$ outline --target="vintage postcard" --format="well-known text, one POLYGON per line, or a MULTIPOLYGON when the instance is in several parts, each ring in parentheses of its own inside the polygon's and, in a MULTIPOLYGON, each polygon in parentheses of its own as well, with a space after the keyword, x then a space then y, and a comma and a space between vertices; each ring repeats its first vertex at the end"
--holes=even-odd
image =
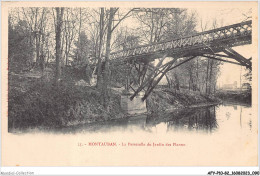
POLYGON ((2 23, 1 92, 2 150, 1 157, 3 166, 258 166, 258 158, 258 24, 257 2, 204 2, 114 2, 2 2, 2 23))

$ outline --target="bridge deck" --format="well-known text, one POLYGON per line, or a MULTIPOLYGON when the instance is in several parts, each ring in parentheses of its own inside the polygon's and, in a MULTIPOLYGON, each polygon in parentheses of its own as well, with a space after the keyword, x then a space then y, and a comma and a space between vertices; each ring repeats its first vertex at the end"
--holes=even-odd
POLYGON ((223 51, 223 47, 231 47, 249 44, 251 44, 252 40, 252 20, 244 22, 227 26, 199 33, 189 36, 168 41, 153 44, 145 45, 129 49, 111 53, 110 60, 120 59, 127 60, 134 60, 138 62, 148 61, 154 59, 159 58, 166 54, 170 57, 176 57, 174 58, 193 56, 201 53, 205 54, 207 53, 211 54, 223 51))

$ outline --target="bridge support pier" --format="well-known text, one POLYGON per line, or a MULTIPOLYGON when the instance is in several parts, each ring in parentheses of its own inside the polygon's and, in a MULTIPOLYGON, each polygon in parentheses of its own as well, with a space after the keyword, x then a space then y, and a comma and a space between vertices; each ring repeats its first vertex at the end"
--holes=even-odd
POLYGON ((121 107, 126 113, 130 115, 134 115, 143 114, 147 112, 146 103, 146 101, 142 101, 143 94, 139 94, 136 96, 131 100, 130 99, 131 94, 127 95, 123 95, 125 94, 121 95, 121 107))

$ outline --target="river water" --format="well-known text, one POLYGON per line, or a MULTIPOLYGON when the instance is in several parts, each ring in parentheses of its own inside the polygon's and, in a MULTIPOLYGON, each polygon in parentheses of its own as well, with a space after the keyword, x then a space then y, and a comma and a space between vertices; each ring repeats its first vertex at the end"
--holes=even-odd
MULTIPOLYGON (((251 106, 240 105, 224 104, 220 104, 222 105, 204 107, 200 108, 189 108, 182 110, 169 113, 152 114, 148 115, 131 116, 126 119, 122 120, 114 120, 107 122, 99 122, 91 124, 82 125, 60 129, 59 130, 60 132, 71 133, 81 133, 88 132, 86 133, 107 132, 129 132, 133 133, 136 131, 144 133, 152 133, 156 134, 171 133, 171 132, 178 133, 189 133, 212 134, 217 134, 230 132, 235 133, 246 133, 250 134, 253 130, 252 110, 251 106)), ((256 126, 258 124, 253 124, 256 126)))
POLYGON ((19 148, 12 151, 12 156, 17 156, 21 159, 25 158, 29 155, 34 157, 36 163, 48 163, 54 162, 59 163, 64 160, 68 165, 79 166, 101 166, 99 165, 146 166, 254 166, 257 164, 258 140, 257 136, 258 132, 257 113, 253 113, 254 106, 252 107, 243 105, 225 104, 221 105, 197 108, 188 108, 177 112, 147 115, 129 117, 125 119, 74 126, 54 130, 55 136, 52 130, 25 134, 20 134, 27 137, 26 141, 18 135, 13 135, 9 137, 10 141, 15 141, 11 146, 19 144, 19 148), (94 145, 94 143, 115 143, 115 147, 94 145), (29 152, 28 147, 33 148, 29 152), (46 153, 41 151, 45 148, 46 153))

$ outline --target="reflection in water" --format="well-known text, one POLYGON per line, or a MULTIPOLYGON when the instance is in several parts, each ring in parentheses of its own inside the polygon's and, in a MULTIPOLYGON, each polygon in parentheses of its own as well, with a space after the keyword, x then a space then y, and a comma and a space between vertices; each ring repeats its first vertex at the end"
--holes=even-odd
POLYGON ((191 109, 186 109, 179 112, 170 113, 163 115, 162 114, 158 115, 149 115, 146 119, 146 128, 144 128, 151 132, 152 127, 160 125, 165 124, 167 132, 170 131, 181 131, 185 130, 192 131, 200 131, 211 132, 218 127, 218 125, 216 119, 215 105, 211 107, 191 109), (160 118, 157 117, 159 116, 160 118))
POLYGON ((175 112, 170 113, 135 116, 122 120, 117 120, 106 122, 98 122, 98 123, 69 127, 61 129, 57 129, 58 132, 66 133, 85 132, 120 132, 133 132, 140 131, 152 133, 167 133, 172 132, 176 133, 187 132, 195 133, 193 132, 212 133, 229 133, 229 131, 234 132, 240 132, 243 130, 251 131, 253 125, 255 125, 251 118, 251 107, 242 106, 238 105, 220 105, 218 106, 214 106, 199 108, 190 108, 175 112))

